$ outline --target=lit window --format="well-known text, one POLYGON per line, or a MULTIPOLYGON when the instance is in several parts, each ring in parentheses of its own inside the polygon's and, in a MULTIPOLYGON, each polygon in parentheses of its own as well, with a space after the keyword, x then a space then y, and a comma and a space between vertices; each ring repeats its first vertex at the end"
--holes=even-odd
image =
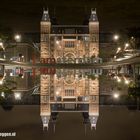
POLYGON ((65 47, 66 47, 70 48, 75 46, 75 45, 74 41, 66 41, 65 43, 65 47))

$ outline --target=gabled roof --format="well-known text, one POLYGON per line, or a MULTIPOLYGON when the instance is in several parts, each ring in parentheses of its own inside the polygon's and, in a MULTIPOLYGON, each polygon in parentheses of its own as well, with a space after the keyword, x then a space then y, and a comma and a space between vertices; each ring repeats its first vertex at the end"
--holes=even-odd
POLYGON ((90 119, 91 129, 94 128, 96 129, 97 119, 98 121, 98 116, 94 115, 96 116, 90 116, 89 119, 90 119))
POLYGON ((42 121, 43 125, 43 129, 46 128, 48 129, 49 119, 51 119, 47 116, 41 116, 42 121))

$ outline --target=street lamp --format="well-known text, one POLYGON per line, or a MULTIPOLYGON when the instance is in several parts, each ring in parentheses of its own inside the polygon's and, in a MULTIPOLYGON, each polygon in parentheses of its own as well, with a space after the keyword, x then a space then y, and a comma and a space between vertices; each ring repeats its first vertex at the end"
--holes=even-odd
POLYGON ((118 93, 114 93, 113 96, 115 99, 118 99, 120 95, 118 93))
POLYGON ((128 86, 129 82, 128 80, 127 80, 125 80, 125 84, 127 84, 128 86))
POLYGON ((1 97, 5 98, 5 93, 3 92, 1 92, 1 97))
POLYGON ((117 82, 119 82, 120 84, 121 80, 117 75, 117 82))
POLYGON ((21 35, 20 34, 16 34, 14 37, 14 38, 16 42, 20 42, 21 40, 21 35))
POLYGON ((56 96, 60 95, 59 94, 58 90, 56 93, 56 96))
POLYGON ((56 39, 56 44, 59 45, 59 41, 57 40, 56 39))
POLYGON ((16 100, 21 100, 21 93, 17 92, 15 94, 14 92, 14 96, 16 100))
POLYGON ((5 49, 3 45, 3 41, 2 43, 0 39, 0 46, 4 51, 5 49))
POLYGON ((3 43, 1 41, 0 44, 1 48, 3 45, 3 43))
POLYGON ((124 81, 127 86, 130 82, 126 77, 124 77, 124 81))
POLYGON ((125 46, 124 51, 128 46, 129 48, 129 43, 126 43, 125 46))
POLYGON ((126 42, 125 47, 128 47, 130 45, 127 43, 126 42))
POLYGON ((114 35, 113 39, 116 41, 119 39, 119 35, 114 35))
POLYGON ((121 50, 120 46, 119 48, 118 46, 116 54, 117 53, 121 51, 121 50))
POLYGON ((0 81, 0 85, 4 84, 3 83, 3 79, 1 80, 0 81))

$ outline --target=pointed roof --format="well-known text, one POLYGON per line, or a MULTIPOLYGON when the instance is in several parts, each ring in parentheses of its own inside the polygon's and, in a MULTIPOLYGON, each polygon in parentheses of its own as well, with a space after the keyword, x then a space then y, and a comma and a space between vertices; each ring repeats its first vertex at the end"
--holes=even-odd
POLYGON ((49 10, 47 9, 48 10, 43 9, 43 12, 42 21, 48 21, 49 23, 50 19, 49 14, 49 10))
POLYGON ((90 116, 89 119, 90 119, 91 129, 94 128, 96 129, 97 119, 98 121, 98 116, 90 116))
POLYGON ((90 22, 94 22, 98 21, 97 14, 96 13, 96 9, 95 7, 94 11, 92 7, 91 12, 90 19, 89 20, 90 22))
POLYGON ((48 129, 49 119, 49 117, 47 116, 41 116, 42 121, 43 125, 43 129, 46 128, 48 129))

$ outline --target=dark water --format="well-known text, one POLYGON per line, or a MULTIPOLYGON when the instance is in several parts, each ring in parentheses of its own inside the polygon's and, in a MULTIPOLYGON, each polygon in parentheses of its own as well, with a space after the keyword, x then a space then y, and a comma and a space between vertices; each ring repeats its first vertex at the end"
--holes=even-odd
MULTIPOLYGON (((27 106, 19 105, 14 107, 11 111, 4 111, 1 107, 0 110, 0 132, 16 132, 16 137, 8 137, 4 139, 23 140, 60 140, 114 140, 139 140, 140 138, 139 132, 140 128, 140 112, 138 111, 130 111, 125 107, 100 107, 100 115, 98 121, 96 130, 90 130, 90 126, 87 126, 87 132, 85 136, 85 130, 84 128, 82 115, 79 113, 59 113, 59 116, 56 125, 56 130, 54 134, 54 132, 51 124, 49 130, 42 131, 42 124, 41 119, 39 113, 40 113, 39 106, 27 106)), ((0 138, 0 140, 2 139, 4 138, 0 138)))

